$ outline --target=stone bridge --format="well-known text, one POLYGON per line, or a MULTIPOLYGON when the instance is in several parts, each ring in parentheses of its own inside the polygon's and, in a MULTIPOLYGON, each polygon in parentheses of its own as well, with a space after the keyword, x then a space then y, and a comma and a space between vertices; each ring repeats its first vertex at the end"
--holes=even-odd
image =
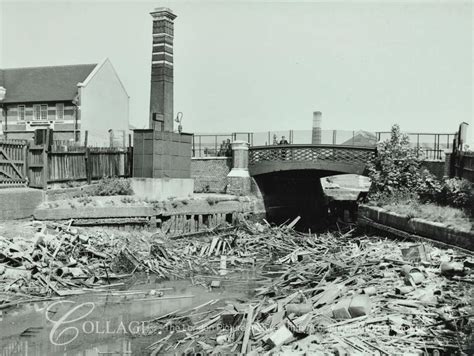
POLYGON ((248 149, 248 174, 254 178, 263 197, 268 219, 276 223, 283 223, 287 218, 302 217, 299 225, 314 229, 326 226, 327 206, 327 201, 322 189, 320 178, 340 174, 350 174, 367 175, 367 163, 375 153, 375 147, 312 144, 306 145, 255 146, 248 149))
POLYGON ((351 174, 366 175, 366 164, 375 152, 375 147, 354 146, 332 145, 312 144, 310 145, 289 145, 267 146, 255 146, 249 148, 249 174, 253 176, 283 171, 293 171, 310 170, 319 172, 318 176, 322 177, 339 174, 351 174))

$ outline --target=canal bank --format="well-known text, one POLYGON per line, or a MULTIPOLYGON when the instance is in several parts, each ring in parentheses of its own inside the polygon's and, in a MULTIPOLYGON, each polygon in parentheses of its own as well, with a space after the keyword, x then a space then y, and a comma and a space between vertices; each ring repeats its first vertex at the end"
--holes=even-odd
POLYGON ((85 225, 104 226, 131 228, 135 227, 153 229, 160 228, 164 233, 179 234, 191 233, 216 227, 225 223, 234 223, 239 215, 246 215, 250 217, 261 218, 265 217, 265 208, 261 199, 255 196, 239 196, 226 194, 206 193, 198 193, 188 198, 171 198, 164 200, 141 199, 134 196, 110 196, 104 197, 90 196, 62 199, 44 202, 34 211, 33 216, 36 220, 44 221, 71 220, 73 225, 81 226, 85 225))

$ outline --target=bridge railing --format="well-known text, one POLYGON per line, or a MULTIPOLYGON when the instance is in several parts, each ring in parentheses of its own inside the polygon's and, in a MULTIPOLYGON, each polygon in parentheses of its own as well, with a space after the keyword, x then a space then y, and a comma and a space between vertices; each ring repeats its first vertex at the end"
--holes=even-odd
POLYGON ((365 165, 375 152, 375 147, 336 145, 321 145, 290 145, 268 146, 254 146, 249 149, 249 166, 268 161, 277 161, 281 162, 290 161, 327 161, 344 163, 365 165))
MULTIPOLYGON (((312 130, 288 130, 284 131, 246 132, 238 132, 215 134, 195 134, 193 140, 193 157, 212 157, 225 155, 225 141, 241 140, 249 142, 250 146, 272 146, 279 143, 283 135, 290 144, 300 144, 307 145, 313 143, 313 134, 312 130)), ((374 147, 379 142, 390 138, 390 131, 373 132, 358 130, 320 130, 318 144, 366 147, 374 147)), ((422 148, 424 158, 430 160, 443 160, 445 156, 445 150, 452 149, 452 141, 455 137, 455 133, 407 133, 412 147, 422 148)))
MULTIPOLYGON (((247 142, 252 146, 270 146, 279 143, 283 136, 291 144, 313 144, 312 136, 313 134, 312 130, 282 130, 278 131, 252 132, 238 132, 214 134, 195 134, 193 141, 193 157, 210 157, 223 155, 225 143, 226 141, 243 140, 247 142)), ((320 130, 318 144, 343 145, 350 146, 365 146, 374 147, 377 141, 375 132, 351 130, 320 130)))

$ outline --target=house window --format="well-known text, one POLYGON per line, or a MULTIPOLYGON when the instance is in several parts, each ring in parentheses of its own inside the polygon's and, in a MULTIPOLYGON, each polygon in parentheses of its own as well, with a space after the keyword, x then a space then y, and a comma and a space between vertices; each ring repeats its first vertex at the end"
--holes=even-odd
POLYGON ((34 105, 33 108, 34 116, 34 120, 40 120, 41 118, 41 109, 40 105, 34 105))
POLYGON ((48 105, 46 104, 42 104, 41 107, 41 120, 47 120, 48 118, 48 105))
POLYGON ((60 103, 56 104, 56 119, 58 120, 62 120, 64 117, 64 105, 63 103, 60 103))
POLYGON ((25 119, 25 105, 18 105, 18 120, 20 121, 24 121, 25 119))

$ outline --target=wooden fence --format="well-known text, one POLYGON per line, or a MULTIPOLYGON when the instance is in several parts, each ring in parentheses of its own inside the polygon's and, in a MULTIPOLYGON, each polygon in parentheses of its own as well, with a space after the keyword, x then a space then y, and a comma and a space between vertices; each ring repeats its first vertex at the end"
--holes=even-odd
POLYGON ((474 183, 474 152, 456 152, 451 159, 453 160, 454 175, 457 177, 464 178, 474 183))
POLYGON ((27 143, 22 140, 10 140, 0 139, 0 187, 4 187, 25 186, 27 183, 27 143))
POLYGON ((130 177, 132 170, 132 148, 102 147, 58 146, 35 145, 29 144, 25 141, 15 140, 0 140, 0 186, 16 186, 20 185, 38 188, 46 188, 48 183, 63 182, 85 180, 89 182, 94 179, 99 179, 105 176, 130 177))

